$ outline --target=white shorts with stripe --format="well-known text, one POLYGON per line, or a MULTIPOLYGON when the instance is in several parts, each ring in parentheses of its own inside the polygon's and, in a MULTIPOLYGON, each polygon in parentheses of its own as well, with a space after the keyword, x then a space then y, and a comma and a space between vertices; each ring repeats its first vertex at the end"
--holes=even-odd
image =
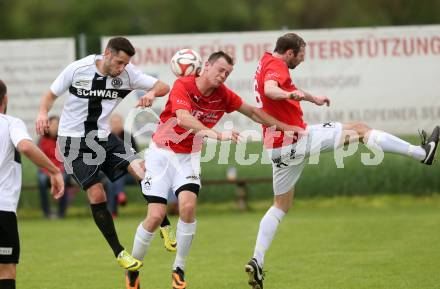
POLYGON ((176 153, 170 150, 159 148, 152 142, 144 155, 146 171, 144 179, 142 182, 142 191, 148 200, 150 198, 156 199, 158 198, 167 201, 172 194, 175 194, 178 189, 185 185, 193 184, 201 186, 200 177, 200 152, 196 153, 186 154, 176 153))
POLYGON ((273 189, 275 195, 280 195, 289 191, 294 187, 302 172, 305 164, 310 156, 322 152, 334 150, 340 145, 342 132, 342 124, 330 122, 315 125, 311 125, 306 128, 307 135, 300 138, 296 143, 278 148, 272 149, 267 149, 267 152, 272 161, 273 173, 273 189))

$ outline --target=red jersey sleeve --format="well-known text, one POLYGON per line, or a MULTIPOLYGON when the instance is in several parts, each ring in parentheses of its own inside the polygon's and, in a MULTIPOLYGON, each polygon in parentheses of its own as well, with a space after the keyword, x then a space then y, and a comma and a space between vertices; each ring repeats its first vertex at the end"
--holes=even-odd
POLYGON ((227 88, 226 87, 227 99, 227 103, 226 112, 229 113, 230 113, 237 110, 242 106, 243 102, 241 98, 231 90, 227 88))
POLYGON ((286 81, 290 78, 290 75, 288 70, 287 67, 282 66, 277 63, 272 62, 267 66, 264 77, 264 82, 269 81, 267 80, 272 80, 276 81, 279 85, 280 87, 284 85, 286 81))
POLYGON ((188 93, 183 83, 178 79, 175 82, 169 96, 169 100, 171 104, 171 109, 172 113, 176 113, 176 110, 182 109, 186 110, 191 111, 191 101, 188 95, 188 93))

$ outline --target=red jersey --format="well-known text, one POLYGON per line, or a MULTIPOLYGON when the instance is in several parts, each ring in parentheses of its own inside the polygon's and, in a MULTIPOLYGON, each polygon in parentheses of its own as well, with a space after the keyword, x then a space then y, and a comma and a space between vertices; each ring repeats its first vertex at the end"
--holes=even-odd
MULTIPOLYGON (((255 76, 255 90, 258 104, 262 105, 263 110, 278 120, 287 124, 303 128, 307 127, 303 120, 303 113, 299 101, 289 99, 283 100, 274 100, 266 96, 264 92, 264 85, 265 81, 272 80, 276 81, 281 89, 288 91, 293 91, 297 89, 293 83, 290 76, 288 67, 283 60, 275 57, 270 53, 266 52, 259 62, 255 76)), ((263 126, 264 145, 268 148, 277 148, 283 146, 284 132, 276 131, 274 135, 267 131, 267 126, 263 126)), ((291 143, 295 141, 286 138, 286 142, 291 143)))
MULTIPOLYGON (((56 156, 57 152, 56 147, 56 138, 46 137, 48 136, 42 136, 38 144, 39 147, 46 156, 51 160, 53 164, 63 172, 64 170, 63 163, 58 160, 56 156)), ((48 174, 48 173, 47 169, 43 168, 39 168, 43 173, 48 174)))
POLYGON ((176 153, 191 153, 200 151, 202 147, 203 141, 201 138, 194 138, 195 134, 177 125, 176 110, 183 109, 188 111, 196 118, 208 128, 214 127, 225 113, 230 113, 239 109, 243 103, 241 98, 223 84, 216 89, 211 95, 205 96, 201 94, 196 85, 194 75, 177 79, 174 84, 164 110, 160 116, 160 123, 153 137, 154 142, 160 147, 168 147, 176 153))

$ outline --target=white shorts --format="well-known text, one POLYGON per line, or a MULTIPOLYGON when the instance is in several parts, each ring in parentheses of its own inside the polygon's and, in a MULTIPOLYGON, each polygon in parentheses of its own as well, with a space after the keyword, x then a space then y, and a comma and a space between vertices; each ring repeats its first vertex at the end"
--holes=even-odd
POLYGON ((341 143, 342 127, 342 123, 333 123, 331 122, 308 126, 306 130, 308 134, 300 139, 297 143, 282 147, 273 149, 267 149, 267 152, 272 161, 273 173, 273 189, 275 195, 280 195, 289 191, 294 187, 300 176, 307 160, 310 156, 318 154, 321 152, 333 150, 337 148, 341 143))
POLYGON ((152 142, 144 155, 146 170, 145 176, 141 183, 143 193, 148 202, 153 203, 162 203, 166 204, 171 194, 177 195, 182 189, 194 191, 197 195, 198 190, 201 186, 200 177, 200 153, 183 154, 175 153, 173 151, 159 148, 152 142))

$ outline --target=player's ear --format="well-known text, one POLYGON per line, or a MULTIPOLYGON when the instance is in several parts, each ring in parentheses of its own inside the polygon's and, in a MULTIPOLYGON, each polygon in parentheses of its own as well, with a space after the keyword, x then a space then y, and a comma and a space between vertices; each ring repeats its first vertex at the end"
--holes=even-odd
POLYGON ((104 52, 104 56, 106 57, 110 57, 112 53, 110 49, 109 48, 105 48, 104 52))
POLYGON ((203 67, 202 72, 208 69, 209 65, 210 67, 210 62, 207 60, 206 60, 203 67))

